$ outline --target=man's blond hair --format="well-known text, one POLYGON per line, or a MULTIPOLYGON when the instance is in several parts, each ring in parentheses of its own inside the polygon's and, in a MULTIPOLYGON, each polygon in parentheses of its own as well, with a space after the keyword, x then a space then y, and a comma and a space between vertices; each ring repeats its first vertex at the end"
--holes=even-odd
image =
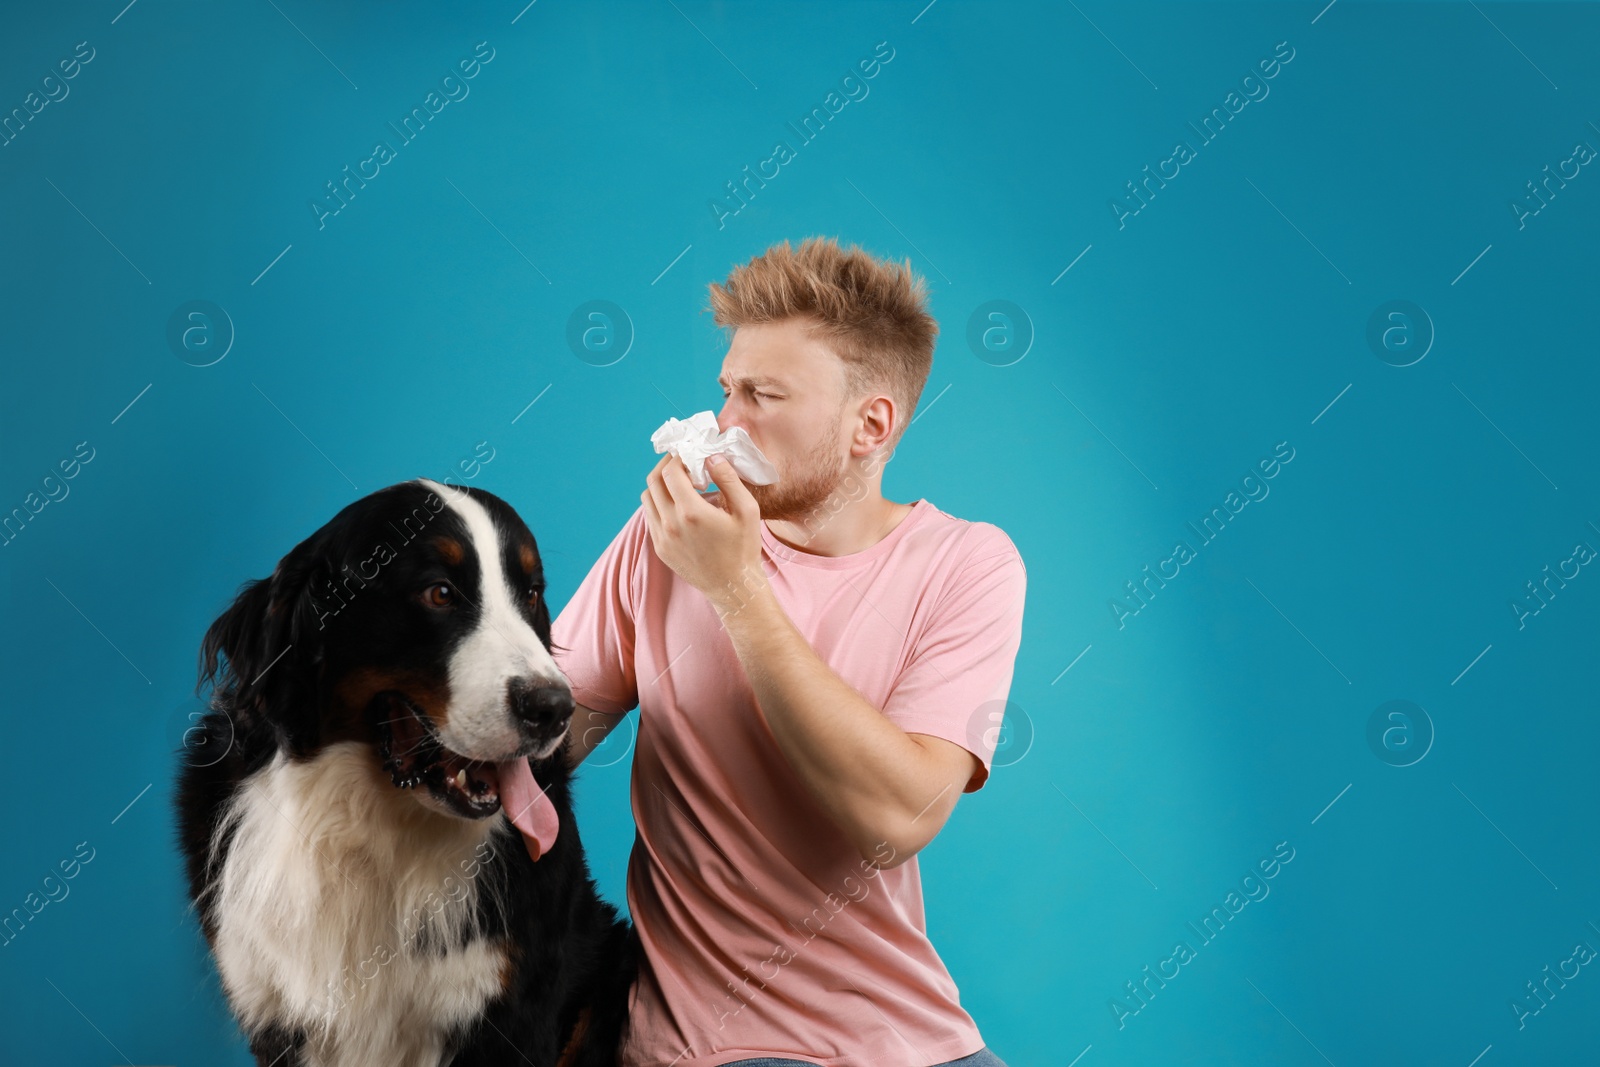
POLYGON ((827 344, 845 363, 845 402, 880 391, 895 399, 899 422, 886 442, 885 456, 894 449, 911 419, 930 371, 939 326, 926 309, 926 281, 912 272, 908 258, 903 264, 876 259, 854 245, 844 251, 833 238, 809 237, 795 251, 786 240, 731 271, 724 283, 710 283, 710 309, 718 326, 727 330, 797 318, 805 321, 808 335, 827 344))

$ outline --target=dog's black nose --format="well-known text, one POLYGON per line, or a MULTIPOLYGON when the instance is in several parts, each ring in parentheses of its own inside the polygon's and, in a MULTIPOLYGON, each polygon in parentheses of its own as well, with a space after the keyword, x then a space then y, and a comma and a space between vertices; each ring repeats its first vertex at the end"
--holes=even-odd
POLYGON ((571 692, 567 687, 535 683, 526 679, 514 678, 508 684, 508 703, 514 716, 519 720, 533 727, 545 729, 559 729, 573 713, 574 703, 571 692))

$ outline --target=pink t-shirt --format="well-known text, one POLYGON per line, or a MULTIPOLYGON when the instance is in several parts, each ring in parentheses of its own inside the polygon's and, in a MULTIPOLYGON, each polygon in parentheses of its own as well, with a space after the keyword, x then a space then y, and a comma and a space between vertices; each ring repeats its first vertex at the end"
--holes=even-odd
MULTIPOLYGON (((637 833, 627 873, 627 901, 644 950, 620 1067, 705 1067, 760 1056, 803 1058, 831 1067, 928 1067, 975 1053, 985 1044, 926 933, 917 857, 885 871, 864 860, 814 799, 773 738, 729 637, 708 600, 655 556, 641 505, 601 556, 552 626, 557 658, 579 704, 610 714, 640 708, 630 790, 637 833)), ((972 751, 983 762, 963 790, 978 790, 987 778, 1021 635, 1026 573, 1018 550, 999 527, 950 517, 924 499, 881 541, 851 556, 828 557, 790 549, 762 526, 762 563, 777 600, 823 662, 903 730, 946 738, 972 751)))

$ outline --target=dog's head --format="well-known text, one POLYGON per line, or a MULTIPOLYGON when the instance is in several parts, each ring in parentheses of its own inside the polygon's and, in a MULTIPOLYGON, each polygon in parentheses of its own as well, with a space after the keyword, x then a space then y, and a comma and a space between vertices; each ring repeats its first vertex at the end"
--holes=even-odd
POLYGON ((350 504, 283 558, 270 577, 245 583, 233 604, 210 626, 201 646, 200 684, 213 683, 213 705, 234 717, 238 730, 275 733, 278 747, 301 759, 338 740, 366 742, 397 788, 410 789, 428 807, 466 818, 484 818, 500 809, 498 765, 526 757, 544 760, 562 745, 574 706, 569 684, 550 655, 550 625, 541 560, 534 537, 512 507, 488 492, 419 479, 382 489, 350 504))

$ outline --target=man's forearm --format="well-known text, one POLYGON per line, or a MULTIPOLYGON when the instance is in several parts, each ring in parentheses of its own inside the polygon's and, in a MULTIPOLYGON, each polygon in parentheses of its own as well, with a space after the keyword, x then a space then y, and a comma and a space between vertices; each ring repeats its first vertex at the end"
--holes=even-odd
POLYGON ((621 721, 627 712, 608 715, 577 703, 574 709, 566 739, 563 744, 563 750, 568 768, 574 771, 593 750, 604 742, 609 734, 621 721))
POLYGON ((847 834, 865 859, 882 858, 884 842, 894 847, 901 862, 918 848, 910 842, 911 823, 936 797, 940 787, 930 784, 936 771, 922 746, 862 697, 818 657, 775 598, 764 576, 733 597, 723 598, 716 604, 768 725, 781 750, 822 807, 847 834))

